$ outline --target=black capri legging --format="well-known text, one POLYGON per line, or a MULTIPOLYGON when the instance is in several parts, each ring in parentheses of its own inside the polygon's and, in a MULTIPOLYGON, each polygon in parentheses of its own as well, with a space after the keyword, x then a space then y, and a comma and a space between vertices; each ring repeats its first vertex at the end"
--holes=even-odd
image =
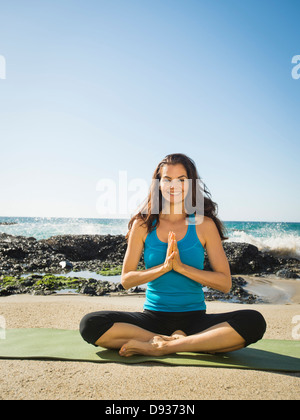
POLYGON ((126 323, 134 325, 156 334, 166 335, 170 335, 177 330, 181 330, 187 335, 192 335, 203 331, 211 327, 221 323, 226 322, 245 339, 246 346, 261 340, 266 330, 266 323, 264 318, 257 310, 240 310, 232 312, 217 314, 207 314, 205 310, 200 311, 180 312, 162 312, 145 310, 142 312, 99 311, 91 313, 84 316, 80 323, 80 332, 84 340, 91 344, 95 345, 97 340, 116 323, 126 323))

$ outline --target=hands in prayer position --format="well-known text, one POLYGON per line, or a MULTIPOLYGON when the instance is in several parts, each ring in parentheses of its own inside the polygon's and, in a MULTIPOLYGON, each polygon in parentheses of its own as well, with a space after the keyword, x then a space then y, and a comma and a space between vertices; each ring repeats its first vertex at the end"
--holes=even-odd
POLYGON ((166 270, 167 271, 171 271, 172 269, 179 272, 183 265, 181 261, 177 244, 176 236, 174 232, 170 231, 169 233, 168 240, 168 245, 165 263, 164 263, 166 270))

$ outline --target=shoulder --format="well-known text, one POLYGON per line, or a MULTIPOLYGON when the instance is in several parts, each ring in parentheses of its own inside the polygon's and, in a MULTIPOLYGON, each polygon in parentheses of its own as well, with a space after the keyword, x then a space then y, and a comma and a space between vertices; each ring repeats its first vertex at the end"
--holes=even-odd
POLYGON ((143 240, 141 241, 145 242, 147 235, 147 225, 140 219, 135 219, 132 226, 130 236, 133 238, 143 240))
POLYGON ((204 215, 203 226, 204 226, 206 230, 212 230, 217 229, 216 225, 212 218, 205 216, 204 215))
POLYGON ((195 220, 197 221, 196 226, 196 231, 199 239, 205 246, 206 247, 209 241, 213 238, 219 237, 219 235, 217 227, 214 221, 210 217, 204 216, 197 216, 195 220))

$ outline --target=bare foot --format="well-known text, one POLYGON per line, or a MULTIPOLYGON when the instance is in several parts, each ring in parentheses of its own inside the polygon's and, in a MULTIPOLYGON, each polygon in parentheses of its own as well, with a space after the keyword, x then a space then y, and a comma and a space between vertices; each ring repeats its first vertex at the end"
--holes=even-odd
POLYGON ((161 338, 165 341, 172 341, 179 338, 174 332, 171 336, 159 335, 156 336, 152 339, 159 337, 157 338, 161 338))
POLYGON ((174 339, 178 339, 183 338, 187 336, 184 332, 180 330, 177 330, 170 336, 173 337, 174 339))
POLYGON ((155 336, 150 341, 146 342, 139 341, 135 340, 130 340, 125 344, 122 347, 119 352, 120 356, 129 357, 138 354, 146 355, 157 356, 163 355, 163 348, 166 342, 170 340, 168 336, 166 341, 163 336, 155 336))

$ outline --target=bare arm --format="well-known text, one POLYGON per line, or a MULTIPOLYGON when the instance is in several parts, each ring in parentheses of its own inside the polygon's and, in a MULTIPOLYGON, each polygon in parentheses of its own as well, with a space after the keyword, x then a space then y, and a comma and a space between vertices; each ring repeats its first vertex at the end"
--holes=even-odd
POLYGON ((144 245, 143 238, 144 229, 140 225, 140 221, 135 220, 130 235, 122 269, 121 280, 122 286, 126 289, 147 283, 156 279, 172 269, 171 254, 171 248, 169 245, 165 261, 163 264, 144 270, 136 270, 139 262, 144 245))
POLYGON ((223 248, 221 239, 215 223, 209 218, 206 222, 205 233, 206 245, 206 249, 210 264, 213 270, 212 272, 198 269, 194 267, 185 264, 181 264, 178 272, 203 285, 228 294, 232 287, 231 274, 229 264, 223 248))

